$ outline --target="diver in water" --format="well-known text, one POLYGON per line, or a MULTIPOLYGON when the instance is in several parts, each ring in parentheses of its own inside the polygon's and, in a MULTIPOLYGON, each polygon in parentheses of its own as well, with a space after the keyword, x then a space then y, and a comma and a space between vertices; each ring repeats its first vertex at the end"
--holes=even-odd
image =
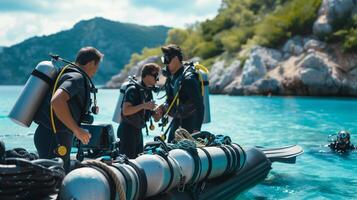
POLYGON ((332 150, 341 153, 343 153, 354 150, 357 148, 352 144, 351 145, 350 137, 351 139, 350 133, 347 131, 343 130, 338 132, 337 137, 335 140, 328 145, 331 149, 332 150))

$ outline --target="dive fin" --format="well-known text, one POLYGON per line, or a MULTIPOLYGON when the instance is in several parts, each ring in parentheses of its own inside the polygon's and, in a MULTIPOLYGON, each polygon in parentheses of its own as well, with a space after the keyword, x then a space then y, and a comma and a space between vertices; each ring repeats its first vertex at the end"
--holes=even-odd
POLYGON ((296 162, 296 157, 302 154, 303 153, 303 149, 301 146, 295 145, 291 145, 293 146, 289 146, 277 148, 266 148, 260 149, 266 156, 271 162, 275 162, 292 163, 292 164, 296 162))

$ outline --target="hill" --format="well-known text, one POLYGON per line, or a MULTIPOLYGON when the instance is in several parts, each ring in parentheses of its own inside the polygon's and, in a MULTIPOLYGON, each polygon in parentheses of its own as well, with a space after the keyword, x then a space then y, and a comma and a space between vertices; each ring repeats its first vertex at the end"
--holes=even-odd
POLYGON ((122 68, 129 60, 131 55, 136 52, 140 52, 145 47, 155 47, 165 42, 169 28, 164 26, 142 26, 133 24, 116 22, 101 18, 95 18, 89 20, 81 21, 75 24, 73 28, 50 35, 30 38, 18 44, 8 47, 4 47, 0 55, 0 84, 24 84, 32 70, 41 60, 49 60, 48 54, 51 52, 69 60, 74 60, 77 52, 82 46, 93 46, 100 50, 105 56, 102 64, 94 80, 98 84, 102 84, 109 80, 111 76, 119 72, 122 68))

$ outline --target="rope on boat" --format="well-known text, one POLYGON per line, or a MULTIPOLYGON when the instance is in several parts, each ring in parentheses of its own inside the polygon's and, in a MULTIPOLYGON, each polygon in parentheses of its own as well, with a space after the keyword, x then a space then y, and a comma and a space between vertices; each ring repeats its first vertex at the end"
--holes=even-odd
POLYGON ((65 175, 65 172, 63 168, 63 162, 61 158, 49 159, 37 159, 38 155, 28 152, 22 148, 14 148, 16 149, 6 151, 4 142, 0 141, 0 199, 14 200, 41 199, 47 197, 51 194, 57 193, 60 185, 65 175))

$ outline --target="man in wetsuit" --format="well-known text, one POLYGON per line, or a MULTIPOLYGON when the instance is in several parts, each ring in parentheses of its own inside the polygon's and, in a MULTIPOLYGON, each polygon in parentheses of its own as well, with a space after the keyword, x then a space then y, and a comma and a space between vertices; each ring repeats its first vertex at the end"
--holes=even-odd
POLYGON ((328 145, 331 149, 332 150, 341 153, 343 153, 354 150, 357 148, 352 144, 351 145, 350 137, 351 137, 349 132, 344 130, 338 132, 336 140, 328 145))
POLYGON ((163 62, 166 66, 166 69, 169 75, 167 76, 166 87, 167 98, 165 106, 160 106, 163 110, 164 114, 169 109, 168 113, 173 117, 173 119, 169 134, 168 141, 171 142, 174 138, 175 131, 180 127, 186 129, 190 134, 200 131, 203 122, 204 114, 204 107, 203 98, 201 92, 201 86, 197 74, 191 70, 187 70, 187 66, 183 64, 183 56, 180 47, 174 44, 169 44, 161 48, 163 55, 163 62), (170 110, 169 108, 172 103, 172 107, 170 110), (176 94, 177 98, 175 99, 176 94))
POLYGON ((132 159, 136 158, 139 154, 143 152, 143 143, 142 128, 144 128, 148 119, 153 116, 156 122, 159 118, 158 115, 153 111, 156 105, 153 101, 152 90, 156 83, 159 79, 159 74, 160 68, 157 64, 153 63, 148 63, 143 66, 141 73, 141 81, 135 83, 129 84, 125 92, 124 97, 122 108, 122 120, 118 128, 117 135, 120 140, 120 146, 119 150, 120 154, 125 154, 128 158, 132 159))
POLYGON ((61 77, 59 77, 57 87, 51 89, 45 98, 40 108, 37 112, 35 118, 35 122, 39 125, 36 130, 34 136, 34 142, 40 158, 50 159, 48 158, 61 157, 64 161, 64 167, 67 173, 70 169, 70 150, 72 145, 73 135, 79 139, 83 144, 87 144, 91 137, 90 133, 80 127, 80 125, 91 104, 90 95, 90 87, 88 78, 93 77, 98 68, 103 55, 96 49, 92 47, 83 47, 77 54, 75 64, 81 69, 71 68, 66 69, 61 77), (51 105, 54 113, 53 124, 50 115, 50 109, 51 105), (54 96, 52 94, 53 89, 55 90, 54 96))

